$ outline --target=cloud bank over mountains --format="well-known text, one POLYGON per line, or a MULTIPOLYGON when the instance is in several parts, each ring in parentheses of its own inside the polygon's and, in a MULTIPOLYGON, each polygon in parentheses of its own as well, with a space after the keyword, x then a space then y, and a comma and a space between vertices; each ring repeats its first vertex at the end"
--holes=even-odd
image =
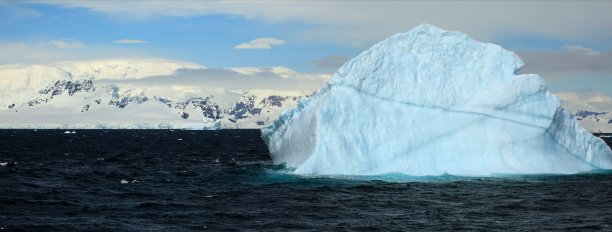
POLYGON ((329 78, 329 74, 322 74, 300 73, 285 67, 247 67, 225 68, 207 68, 202 65, 183 61, 149 58, 151 59, 111 59, 58 62, 47 65, 4 65, 0 67, 0 101, 5 101, 22 92, 37 91, 46 87, 56 81, 61 80, 75 82, 91 80, 96 84, 130 86, 162 90, 166 92, 172 92, 179 91, 206 94, 206 91, 229 91, 260 90, 284 92, 289 91, 305 95, 310 94, 329 78))

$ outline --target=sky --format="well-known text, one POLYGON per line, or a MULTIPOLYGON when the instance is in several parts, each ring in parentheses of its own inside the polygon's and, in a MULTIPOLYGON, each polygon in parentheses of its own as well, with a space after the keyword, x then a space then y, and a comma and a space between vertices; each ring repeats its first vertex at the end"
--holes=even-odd
POLYGON ((521 73, 536 73, 544 78, 552 91, 598 91, 612 97, 612 13, 612 1, 330 1, 285 1, 281 0, 261 1, 163 1, 80 1, 76 0, 30 1, 6 1, 0 1, 0 64, 43 64, 68 60, 83 60, 117 58, 159 58, 189 61, 213 68, 242 67, 286 67, 301 73, 332 73, 347 60, 355 56, 377 42, 397 33, 406 31, 422 23, 428 23, 445 29, 465 32, 476 40, 498 44, 517 53, 527 63, 521 73))

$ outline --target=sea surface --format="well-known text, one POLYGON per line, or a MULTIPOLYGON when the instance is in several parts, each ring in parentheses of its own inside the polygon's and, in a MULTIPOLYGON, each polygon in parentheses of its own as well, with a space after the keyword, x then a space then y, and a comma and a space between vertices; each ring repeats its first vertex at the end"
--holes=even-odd
POLYGON ((183 131, 175 130, 79 130, 69 134, 62 130, 0 130, 0 229, 7 231, 259 231, 266 230, 289 231, 297 230, 318 231, 322 230, 357 231, 434 231, 459 230, 482 231, 532 231, 589 230, 612 231, 612 172, 604 171, 574 175, 501 176, 484 178, 448 176, 411 178, 398 176, 360 177, 306 177, 293 175, 283 166, 273 165, 258 130, 183 131))

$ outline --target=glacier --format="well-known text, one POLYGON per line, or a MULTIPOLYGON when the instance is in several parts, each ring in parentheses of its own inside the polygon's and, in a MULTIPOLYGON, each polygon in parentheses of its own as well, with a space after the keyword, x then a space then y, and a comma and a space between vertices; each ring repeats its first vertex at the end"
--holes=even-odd
POLYGON ((524 62, 514 53, 494 44, 478 42, 461 32, 447 31, 425 23, 407 32, 394 35, 378 43, 346 63, 311 97, 301 100, 296 107, 286 110, 271 124, 261 129, 263 139, 267 145, 274 163, 288 165, 296 174, 319 175, 379 175, 391 173, 419 176, 444 175, 484 176, 498 174, 536 174, 545 173, 566 174, 590 171, 596 169, 612 169, 612 152, 605 142, 582 128, 573 116, 561 107, 559 98, 549 92, 544 80, 534 74, 518 74, 524 62))

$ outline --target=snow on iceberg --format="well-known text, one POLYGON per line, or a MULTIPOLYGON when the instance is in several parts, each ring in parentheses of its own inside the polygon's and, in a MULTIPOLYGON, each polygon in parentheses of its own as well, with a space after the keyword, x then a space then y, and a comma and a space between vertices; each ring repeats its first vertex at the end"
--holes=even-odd
POLYGON ((303 100, 295 108, 283 112, 275 122, 262 129, 262 136, 269 148, 273 161, 295 168, 296 174, 324 174, 375 175, 389 173, 400 173, 419 176, 448 174, 475 176, 497 174, 574 173, 599 169, 612 169, 612 151, 603 141, 583 129, 572 116, 560 107, 560 100, 549 92, 544 81, 535 74, 516 74, 524 64, 517 55, 496 45, 478 42, 459 32, 446 31, 424 23, 406 33, 397 34, 377 44, 346 63, 311 98, 303 100))

